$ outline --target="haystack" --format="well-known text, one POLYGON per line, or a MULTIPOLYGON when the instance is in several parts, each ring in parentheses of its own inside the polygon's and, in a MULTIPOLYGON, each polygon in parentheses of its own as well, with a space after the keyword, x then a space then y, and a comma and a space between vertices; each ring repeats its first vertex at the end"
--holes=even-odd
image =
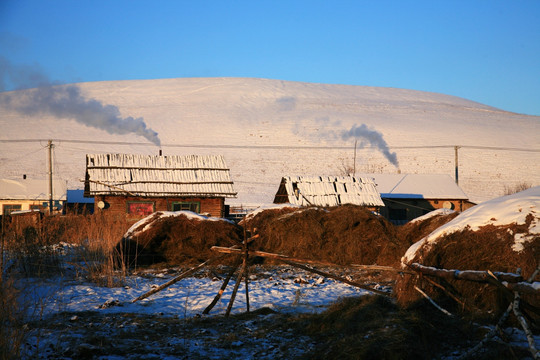
POLYGON ((251 247, 253 249, 282 254, 293 257, 330 262, 343 265, 352 264, 372 264, 387 265, 397 261, 401 256, 399 243, 393 226, 385 219, 360 206, 347 205, 343 206, 327 208, 311 207, 306 208, 290 207, 281 207, 260 212, 256 216, 247 217, 242 224, 250 231, 256 231, 260 236, 251 247))
MULTIPOLYGON (((522 276, 527 280, 538 266, 540 258, 540 186, 519 193, 494 199, 478 205, 462 213, 446 224, 438 228, 410 247, 402 260, 403 266, 414 263, 432 267, 453 270, 472 270, 515 273, 520 269, 522 276)), ((407 308, 423 297, 414 289, 414 285, 422 289, 433 299, 450 307, 458 303, 450 299, 448 293, 452 293, 455 298, 463 300, 463 304, 453 307, 457 311, 462 308, 472 314, 492 319, 497 318, 505 311, 511 299, 508 293, 492 285, 460 280, 445 281, 437 279, 438 283, 446 288, 446 292, 421 277, 407 275, 397 281, 395 291, 398 302, 407 308)), ((523 296, 525 302, 538 308, 540 304, 538 296, 523 296)))
POLYGON ((231 246, 241 244, 243 237, 243 229, 232 222, 217 218, 210 218, 187 211, 178 212, 156 212, 133 225, 126 233, 116 248, 124 264, 129 267, 150 265, 158 263, 163 263, 169 265, 190 265, 202 262, 216 255, 211 249, 212 246, 231 246))
POLYGON ((438 228, 444 225, 455 218, 460 213, 449 209, 440 209, 429 212, 425 215, 415 219, 397 228, 397 232, 402 244, 407 245, 402 254, 413 244, 425 237, 438 228))

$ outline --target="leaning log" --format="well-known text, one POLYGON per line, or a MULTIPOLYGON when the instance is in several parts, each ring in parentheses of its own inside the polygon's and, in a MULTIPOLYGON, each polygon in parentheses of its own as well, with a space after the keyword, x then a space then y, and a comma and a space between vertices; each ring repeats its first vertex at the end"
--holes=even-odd
POLYGON ((209 313, 219 300, 223 294, 230 280, 240 265, 241 261, 241 259, 239 259, 236 263, 231 269, 229 273, 225 279, 220 289, 216 295, 211 303, 207 306, 203 312, 205 315, 209 313))
MULTIPOLYGON (((247 254, 251 256, 257 256, 271 258, 295 267, 311 272, 346 283, 353 286, 376 293, 380 295, 389 296, 388 293, 372 288, 368 286, 351 281, 345 278, 303 265, 302 263, 314 264, 319 265, 333 267, 344 267, 344 266, 327 262, 308 260, 304 259, 292 258, 285 255, 251 250, 247 250, 247 254)), ((211 249, 218 252, 230 254, 241 254, 245 252, 244 250, 232 248, 213 246, 211 249)))
POLYGON ((136 298, 136 299, 132 300, 132 304, 138 301, 146 298, 172 285, 176 283, 182 279, 194 273, 203 267, 213 262, 225 257, 225 255, 221 255, 210 259, 184 272, 176 277, 161 285, 136 298))
POLYGON ((521 275, 512 273, 497 272, 470 270, 454 270, 440 269, 423 265, 416 263, 407 265, 412 269, 425 275, 429 275, 442 278, 449 280, 457 279, 462 280, 466 280, 478 282, 490 282, 494 275, 499 282, 518 283, 524 280, 521 275))
MULTIPOLYGON (((293 261, 293 262, 310 264, 315 265, 333 267, 346 267, 346 266, 328 262, 314 260, 294 258, 285 255, 254 250, 248 250, 248 254, 251 256, 255 256, 269 258, 282 261, 283 260, 293 261)), ((245 250, 237 249, 239 248, 225 247, 214 246, 210 249, 218 252, 232 254, 241 254, 245 250)))

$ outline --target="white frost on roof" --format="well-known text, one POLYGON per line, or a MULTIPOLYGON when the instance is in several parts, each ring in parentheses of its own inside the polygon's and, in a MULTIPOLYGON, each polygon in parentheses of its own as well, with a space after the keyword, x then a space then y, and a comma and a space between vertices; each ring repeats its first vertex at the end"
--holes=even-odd
POLYGON ((359 177, 345 176, 341 177, 329 176, 288 176, 282 178, 282 183, 285 187, 289 203, 302 206, 312 205, 317 206, 336 206, 345 204, 349 204, 369 206, 384 206, 378 191, 372 178, 366 177, 359 177))
POLYGON ((126 154, 96 154, 87 156, 87 184, 90 196, 103 195, 123 195, 128 194, 142 196, 202 196, 235 197, 236 193, 234 191, 229 169, 227 168, 223 157, 218 155, 163 156, 157 156, 126 154))
POLYGON ((521 192, 514 194, 493 199, 477 205, 465 211, 451 221, 437 229, 410 247, 402 259, 402 263, 407 263, 414 259, 418 250, 425 245, 429 246, 437 241, 441 236, 463 230, 468 226, 473 232, 487 225, 502 226, 512 224, 525 224, 527 216, 531 215, 533 219, 528 229, 528 233, 518 233, 514 234, 514 242, 512 249, 517 252, 523 250, 523 244, 531 240, 540 233, 540 185, 521 192))
POLYGON ((413 198, 436 199, 459 199, 466 200, 468 197, 450 175, 442 174, 365 174, 364 176, 374 178, 377 185, 377 189, 383 198, 413 198))

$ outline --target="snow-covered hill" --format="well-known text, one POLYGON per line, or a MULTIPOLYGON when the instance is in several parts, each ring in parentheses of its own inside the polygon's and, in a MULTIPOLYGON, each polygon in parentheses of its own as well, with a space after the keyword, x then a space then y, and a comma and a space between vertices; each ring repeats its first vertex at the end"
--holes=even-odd
POLYGON ((15 92, 0 94, 0 140, 18 140, 0 143, 0 178, 18 178, 25 174, 33 178, 45 178, 47 171, 46 139, 54 139, 54 173, 67 181, 70 188, 81 188, 80 180, 84 175, 85 153, 116 152, 157 154, 161 147, 164 155, 207 154, 224 154, 239 198, 228 201, 230 205, 271 203, 283 175, 342 175, 355 168, 357 173, 441 173, 455 175, 455 146, 459 146, 458 157, 460 185, 473 201, 482 201, 501 196, 505 187, 525 182, 534 185, 540 185, 540 117, 511 113, 453 96, 401 89, 319 84, 247 78, 183 78, 176 79, 83 83, 47 93, 15 92), (24 139, 41 139, 46 141, 19 142, 24 139), (354 141, 358 144, 355 165, 354 141))

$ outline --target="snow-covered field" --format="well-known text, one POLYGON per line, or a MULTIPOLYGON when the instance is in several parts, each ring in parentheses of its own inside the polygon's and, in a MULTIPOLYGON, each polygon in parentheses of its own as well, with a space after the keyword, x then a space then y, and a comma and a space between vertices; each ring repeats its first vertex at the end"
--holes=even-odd
MULTIPOLYGON (((103 287, 75 275, 77 268, 71 255, 77 254, 77 246, 62 243, 58 249, 66 259, 64 275, 45 279, 22 279, 17 286, 23 290, 24 306, 33 322, 24 346, 24 358, 78 358, 88 356, 101 359, 133 358, 206 359, 223 359, 227 358, 254 359, 292 358, 313 349, 316 344, 314 339, 296 334, 293 329, 287 327, 287 319, 291 316, 308 313, 320 313, 342 298, 367 295, 367 291, 309 272, 286 266, 251 265, 248 289, 250 310, 254 315, 244 318, 237 318, 247 310, 245 282, 241 283, 229 318, 223 317, 229 305, 235 281, 231 281, 219 301, 207 316, 202 313, 218 292, 228 271, 228 267, 204 267, 198 272, 142 300, 134 301, 138 297, 176 277, 186 269, 144 270, 122 278, 119 286, 103 287)), ((435 239, 439 234, 469 227, 473 229, 489 224, 529 223, 529 234, 515 234, 516 245, 538 235, 540 186, 519 193, 492 200, 463 213, 410 248, 408 252, 410 258, 421 245, 435 239)), ((349 278, 390 294, 393 286, 385 277, 374 278, 357 269, 333 268, 325 271, 349 278)), ((528 348, 522 329, 506 328, 507 340, 523 349, 528 348)), ((450 359, 459 356, 459 350, 445 358, 450 359)), ((214 220, 193 214, 200 221, 214 220)), ((434 216, 442 212, 438 210, 425 216, 434 216)), ((540 336, 533 337, 540 345, 540 336)), ((540 283, 536 282, 532 285, 539 289, 540 283)))
MULTIPOLYGON (((122 287, 101 287, 85 281, 73 279, 52 278, 47 280, 30 280, 20 284, 24 287, 27 307, 35 320, 24 347, 24 358, 47 358, 51 357, 74 358, 89 356, 102 359, 128 358, 219 359, 232 358, 253 359, 291 358, 309 349, 313 344, 309 338, 294 335, 289 329, 269 331, 284 318, 301 313, 316 313, 324 310, 333 302, 344 297, 365 295, 367 291, 286 266, 253 268, 248 287, 250 310, 254 315, 240 322, 233 317, 247 311, 244 281, 240 286, 229 318, 224 317, 234 286, 233 279, 209 315, 201 315, 218 292, 228 270, 224 268, 203 269, 195 276, 183 279, 177 283, 143 300, 132 302, 139 296, 171 279, 182 271, 171 269, 162 272, 149 271, 125 278, 122 287), (117 339, 114 352, 99 356, 102 349, 91 341, 92 336, 117 339), (153 328, 159 339, 149 339, 146 331, 153 328), (175 331, 160 329, 167 324, 171 327, 181 327, 175 331), (256 332, 266 332, 265 338, 256 337, 256 332), (201 323, 192 320, 205 318, 209 322, 201 323), (229 343, 223 340, 224 336, 233 337, 229 343), (134 341, 138 347, 129 346, 134 341)), ((374 284, 380 290, 392 291, 389 286, 374 284)))
POLYGON ((243 78, 183 78, 176 79, 82 83, 72 87, 76 91, 28 97, 21 92, 0 94, 0 141, 0 178, 20 179, 24 173, 31 178, 45 179, 47 175, 46 139, 54 139, 54 174, 68 183, 69 188, 80 188, 85 168, 85 153, 105 152, 157 154, 161 146, 164 155, 223 154, 231 173, 239 198, 228 200, 231 205, 257 205, 271 203, 282 176, 301 175, 343 175, 355 167, 357 173, 441 173, 455 176, 455 146, 461 146, 458 150, 459 184, 472 201, 480 202, 502 195, 506 186, 527 183, 534 186, 540 184, 540 117, 515 114, 453 96, 401 89, 319 84, 243 78), (359 146, 354 165, 354 142, 359 146))

